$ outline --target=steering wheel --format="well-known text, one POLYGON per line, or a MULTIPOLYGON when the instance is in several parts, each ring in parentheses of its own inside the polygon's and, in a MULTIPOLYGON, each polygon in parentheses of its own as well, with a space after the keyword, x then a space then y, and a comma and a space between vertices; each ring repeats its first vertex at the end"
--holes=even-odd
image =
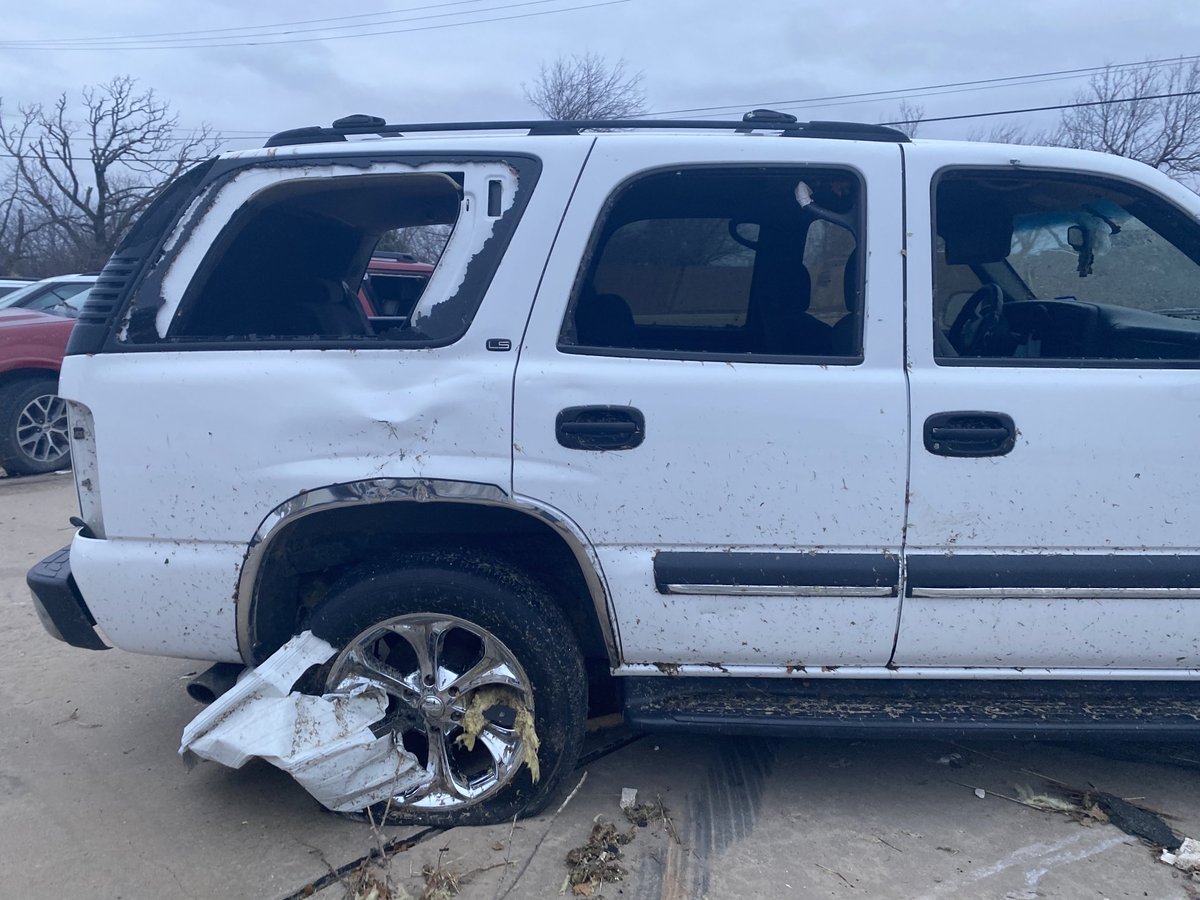
POLYGON ((1002 289, 997 284, 985 284, 975 291, 963 305, 947 335, 950 342, 961 356, 981 356, 992 355, 997 329, 1002 325, 1004 298, 1002 289))

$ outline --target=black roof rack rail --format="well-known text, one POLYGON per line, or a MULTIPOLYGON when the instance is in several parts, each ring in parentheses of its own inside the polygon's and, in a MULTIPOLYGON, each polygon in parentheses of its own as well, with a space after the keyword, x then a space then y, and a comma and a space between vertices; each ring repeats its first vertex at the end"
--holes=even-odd
POLYGON ((771 110, 758 109, 747 113, 738 121, 714 120, 598 119, 576 120, 528 120, 472 122, 389 124, 380 117, 358 114, 336 120, 331 127, 311 126, 282 131, 271 137, 264 146, 269 148, 297 144, 345 141, 347 135, 400 136, 411 133, 526 130, 530 135, 565 135, 597 130, 625 130, 680 129, 725 130, 747 133, 757 130, 780 131, 782 136, 888 142, 909 142, 908 135, 887 126, 852 122, 822 121, 800 122, 792 115, 771 110))

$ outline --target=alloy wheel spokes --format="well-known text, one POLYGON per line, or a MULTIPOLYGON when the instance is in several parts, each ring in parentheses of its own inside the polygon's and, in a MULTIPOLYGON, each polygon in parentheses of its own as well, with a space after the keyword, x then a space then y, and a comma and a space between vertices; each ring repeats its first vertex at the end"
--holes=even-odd
POLYGON ((457 779, 451 753, 450 738, 442 732, 431 729, 429 733, 429 761, 427 769, 432 776, 430 781, 418 789, 418 794, 436 805, 449 805, 471 800, 475 794, 469 787, 460 783, 457 779))
POLYGON ((342 678, 357 676, 380 686, 390 695, 411 706, 416 706, 420 698, 419 685, 411 684, 392 668, 361 648, 356 647, 348 654, 343 670, 342 678))
POLYGON ((30 458, 40 462, 52 462, 66 456, 69 451, 68 427, 66 402, 56 395, 47 394, 35 398, 21 411, 17 421, 17 442, 22 451, 30 458))
POLYGON ((404 639, 411 647, 416 656, 420 683, 427 688, 438 689, 441 664, 441 650, 444 637, 450 627, 450 623, 436 620, 424 620, 417 622, 405 622, 393 624, 390 630, 404 639))
POLYGON ((511 687, 519 691, 523 690, 521 680, 499 656, 485 642, 484 655, 475 665, 452 681, 445 689, 453 696, 466 694, 480 687, 499 685, 511 687))
POLYGON ((334 687, 354 678, 377 684, 400 705, 392 707, 382 727, 394 729, 398 740, 424 763, 428 778, 420 785, 397 795, 394 802, 414 807, 444 809, 469 805, 494 793, 510 782, 526 759, 523 734, 511 725, 522 715, 533 716, 533 688, 516 658, 493 634, 466 620, 428 612, 397 616, 360 635, 344 649, 330 671, 326 684, 334 687))

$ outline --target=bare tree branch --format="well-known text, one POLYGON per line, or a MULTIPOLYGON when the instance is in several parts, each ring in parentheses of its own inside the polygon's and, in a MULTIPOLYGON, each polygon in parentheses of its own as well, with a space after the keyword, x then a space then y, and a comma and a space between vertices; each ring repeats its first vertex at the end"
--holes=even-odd
POLYGON ((921 123, 925 116, 925 110, 923 105, 910 103, 907 99, 902 99, 895 115, 886 116, 883 121, 893 122, 896 128, 912 138, 916 137, 921 123))
POLYGON ((1180 61, 1168 66, 1107 67, 1092 78, 1087 89, 1076 96, 1076 102, 1101 102, 1095 105, 1064 110, 1059 127, 1046 138, 1046 143, 1101 151, 1136 159, 1184 180, 1200 174, 1200 61, 1180 61))
POLYGON ((49 267, 52 273, 68 268, 99 268, 164 184, 215 151, 218 141, 206 124, 193 133, 180 134, 178 116, 151 89, 140 93, 133 78, 121 75, 103 84, 85 87, 80 93, 82 115, 76 119, 66 93, 60 95, 49 109, 39 104, 18 107, 19 121, 6 120, 0 103, 0 146, 13 160, 9 186, 0 202, 0 264, 7 258, 32 260, 29 238, 40 234, 41 250, 59 258, 32 264, 34 269, 49 267), (14 208, 20 211, 25 230, 19 235, 10 228, 16 221, 14 208))
POLYGON ((642 87, 643 73, 629 74, 623 60, 610 64, 600 55, 590 52, 581 55, 561 56, 549 63, 543 63, 532 85, 521 84, 525 98, 548 118, 558 120, 614 119, 634 117, 645 113, 645 95, 642 87))

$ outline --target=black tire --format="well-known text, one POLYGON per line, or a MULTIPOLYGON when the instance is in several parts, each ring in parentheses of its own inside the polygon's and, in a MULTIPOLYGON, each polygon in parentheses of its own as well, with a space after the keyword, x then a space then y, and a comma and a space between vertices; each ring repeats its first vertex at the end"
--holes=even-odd
POLYGON ((57 395, 57 378, 40 376, 10 383, 0 387, 0 466, 10 475, 38 474, 60 470, 70 466, 70 455, 65 404, 57 395))
MULTIPOLYGON (((563 614, 541 585, 504 561, 483 554, 461 551, 423 551, 357 568, 341 579, 310 616, 310 630, 339 649, 321 687, 326 691, 351 674, 362 674, 355 661, 367 653, 371 663, 383 662, 422 691, 403 700, 395 683, 390 688, 389 724, 420 759, 420 741, 426 741, 423 763, 432 774, 436 768, 430 748, 439 740, 448 748, 446 767, 460 777, 454 790, 433 796, 399 797, 372 810, 377 817, 387 808, 387 822, 442 827, 495 824, 542 811, 573 768, 582 749, 587 703, 587 679, 577 639, 563 614), (523 688, 498 687, 516 697, 531 697, 533 727, 541 746, 534 752, 541 776, 535 781, 527 764, 499 773, 517 754, 499 756, 480 740, 477 746, 489 754, 481 761, 469 757, 461 738, 462 707, 470 708, 470 697, 484 698, 484 685, 459 692, 445 686, 479 668, 517 673, 523 688), (438 673, 436 686, 421 687, 421 659, 407 655, 418 645, 411 640, 422 628, 437 630, 441 659, 429 668, 438 673), (480 797, 468 799, 457 794, 458 783, 473 786, 470 772, 479 772, 480 797), (476 653, 487 659, 504 658, 503 668, 470 662, 476 653), (424 805, 449 798, 449 806, 424 805)), ((513 746, 526 750, 516 709, 523 701, 484 709, 486 722, 495 732, 519 736, 513 746)), ((490 681, 485 689, 496 690, 499 682, 490 681)))

